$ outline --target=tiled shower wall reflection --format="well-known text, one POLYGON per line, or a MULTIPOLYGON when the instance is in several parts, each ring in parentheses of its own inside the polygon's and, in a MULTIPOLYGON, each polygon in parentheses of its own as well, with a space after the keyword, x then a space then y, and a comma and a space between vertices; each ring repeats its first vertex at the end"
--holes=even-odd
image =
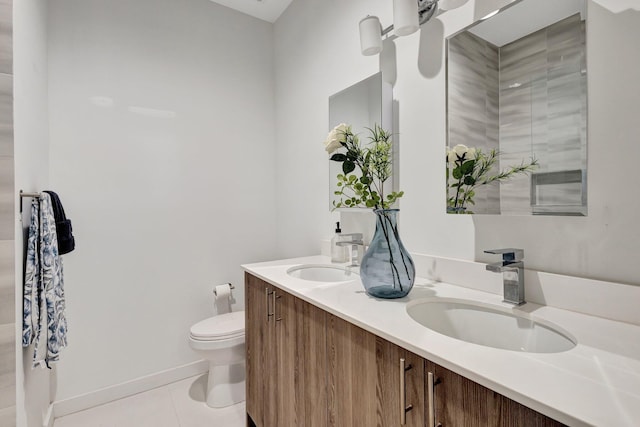
MULTIPOLYGON (((501 150, 500 168, 504 169, 528 161, 534 156, 539 160, 540 166, 537 172, 549 172, 586 169, 586 89, 585 28, 581 16, 577 14, 506 45, 498 47, 466 31, 449 40, 448 61, 448 99, 449 145, 463 144, 488 150, 494 148, 501 150)), ((480 187, 472 209, 476 213, 528 214, 532 212, 530 197, 530 177, 522 175, 488 189, 480 187)), ((567 194, 577 189, 562 189, 559 199, 579 199, 580 194, 567 194)))
POLYGON ((13 128, 13 87, 12 52, 12 0, 0 0, 0 427, 15 427, 16 402, 15 341, 15 291, 14 268, 14 183, 13 128))
MULTIPOLYGON (((484 152, 488 152, 492 149, 499 149, 499 55, 498 48, 469 32, 463 32, 450 40, 448 55, 448 98, 449 144, 451 148, 459 144, 479 148, 484 152)), ((476 213, 500 214, 500 189, 497 183, 478 187, 474 199, 476 205, 470 208, 476 213)))
MULTIPOLYGON (((579 13, 541 30, 500 48, 500 132, 501 168, 529 160, 534 153, 539 162, 538 172, 556 172, 586 169, 586 101, 587 97, 585 27, 579 13)), ((531 213, 530 196, 530 177, 521 176, 501 184, 501 212, 511 214, 531 213)), ((562 193, 555 196, 560 200, 580 201, 580 186, 558 189, 562 193)))

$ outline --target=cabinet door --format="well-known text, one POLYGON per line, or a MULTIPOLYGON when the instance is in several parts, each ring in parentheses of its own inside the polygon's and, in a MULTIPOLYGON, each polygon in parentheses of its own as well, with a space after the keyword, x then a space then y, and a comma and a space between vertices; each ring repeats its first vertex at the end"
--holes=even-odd
POLYGON ((297 298, 295 302, 296 333, 295 338, 297 380, 295 386, 296 426, 315 427, 327 427, 327 369, 326 346, 326 313, 322 310, 297 298))
POLYGON ((258 427, 271 427, 326 426, 327 413, 326 398, 326 350, 325 312, 253 276, 246 274, 246 296, 247 398, 247 413, 258 427))
POLYGON ((441 425, 443 427, 457 426, 474 427, 498 426, 541 427, 553 427, 564 426, 562 424, 457 374, 431 362, 427 362, 426 366, 427 372, 432 372, 437 381, 434 390, 435 426, 441 425))
POLYGON ((297 373, 296 358, 295 333, 296 326, 294 306, 294 297, 278 288, 274 288, 274 327, 275 333, 274 340, 273 355, 275 362, 275 378, 273 378, 273 391, 275 395, 275 422, 264 426, 267 427, 296 426, 296 396, 295 389, 297 373))
POLYGON ((289 426, 326 427, 326 358, 325 353, 326 337, 323 311, 275 287, 275 326, 277 365, 277 379, 275 384, 277 405, 276 426, 280 427, 289 426))
POLYGON ((265 282, 249 274, 245 274, 245 319, 246 373, 246 409, 248 414, 258 427, 275 426, 275 406, 276 398, 273 388, 273 378, 275 374, 275 357, 273 353, 273 345, 274 334, 272 310, 272 287, 265 282))
POLYGON ((412 409, 406 412, 406 426, 424 426, 424 360, 387 341, 332 315, 327 315, 328 389, 329 425, 338 427, 359 426, 379 426, 384 427, 401 425, 402 405, 406 406, 412 405, 412 409), (405 360, 406 371, 402 371, 406 387, 401 390, 401 359, 405 360))

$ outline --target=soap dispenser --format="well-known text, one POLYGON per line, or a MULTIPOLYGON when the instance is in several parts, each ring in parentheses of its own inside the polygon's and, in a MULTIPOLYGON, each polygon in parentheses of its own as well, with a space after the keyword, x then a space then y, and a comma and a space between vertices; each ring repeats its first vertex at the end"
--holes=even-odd
POLYGON ((331 241, 331 261, 337 263, 348 262, 348 249, 346 246, 342 246, 338 245, 338 242, 342 242, 344 238, 341 234, 340 222, 336 222, 336 226, 335 233, 331 241))

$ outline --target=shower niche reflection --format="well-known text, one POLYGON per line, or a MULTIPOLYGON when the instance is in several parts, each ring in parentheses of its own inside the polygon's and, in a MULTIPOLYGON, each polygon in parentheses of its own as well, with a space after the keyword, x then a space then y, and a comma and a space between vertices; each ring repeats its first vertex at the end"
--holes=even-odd
MULTIPOLYGON (((447 39, 447 144, 450 149, 460 144, 488 153, 495 149, 499 154, 489 176, 536 159, 538 165, 531 171, 485 185, 474 183, 472 203, 460 213, 535 215, 587 215, 587 77, 585 31, 586 0, 522 0, 511 4, 487 19, 477 22, 447 39)), ((446 163, 449 170, 447 200, 455 197, 457 177, 452 177, 452 163, 446 163)))

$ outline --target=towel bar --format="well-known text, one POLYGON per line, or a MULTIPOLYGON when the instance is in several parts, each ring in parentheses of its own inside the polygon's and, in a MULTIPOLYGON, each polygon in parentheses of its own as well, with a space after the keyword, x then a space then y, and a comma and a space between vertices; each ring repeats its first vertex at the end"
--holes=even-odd
POLYGON ((34 198, 40 198, 41 194, 42 193, 32 192, 25 192, 22 190, 20 190, 19 195, 20 195, 20 199, 19 206, 20 207, 19 211, 22 215, 23 209, 23 198, 27 197, 34 198))

